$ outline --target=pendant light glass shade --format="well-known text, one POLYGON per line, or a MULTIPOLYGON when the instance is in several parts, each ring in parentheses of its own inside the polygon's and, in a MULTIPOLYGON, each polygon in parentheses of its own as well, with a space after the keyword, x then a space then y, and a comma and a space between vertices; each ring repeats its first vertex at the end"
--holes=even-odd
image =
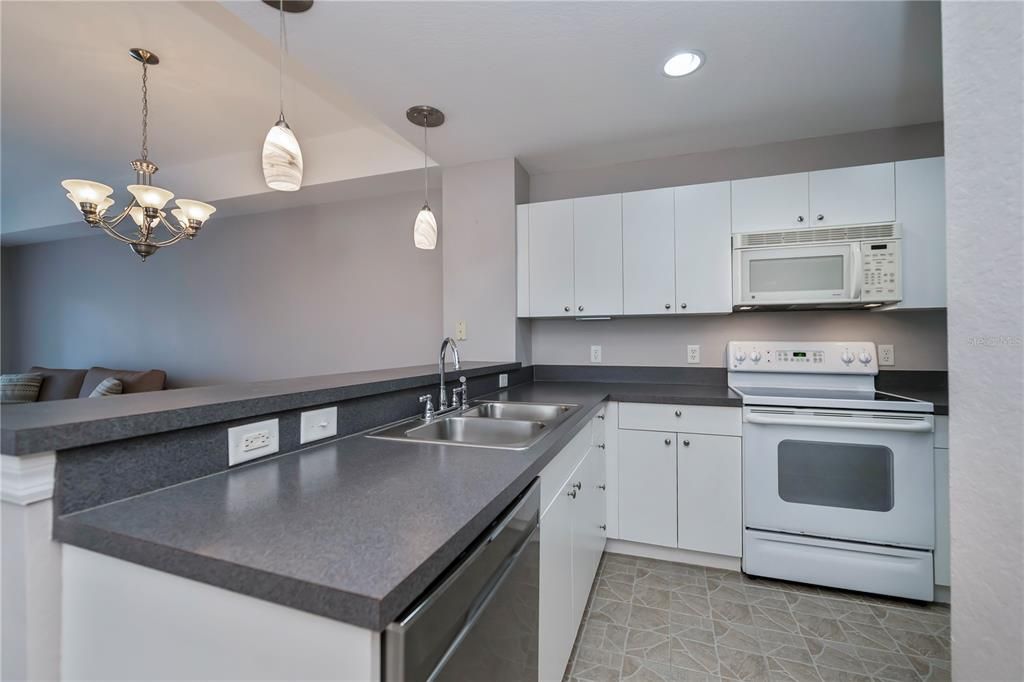
POLYGON ((416 247, 420 249, 431 250, 436 247, 437 237, 437 226, 436 219, 429 206, 425 204, 417 216, 414 225, 414 243, 416 247))
POLYGON ((136 184, 127 186, 128 191, 134 196, 138 204, 144 208, 150 208, 163 209, 167 202, 174 197, 173 193, 165 189, 150 185, 144 185, 136 184))
POLYGON ((262 163, 265 182, 269 188, 280 191, 296 191, 302 186, 303 162, 301 150, 294 134, 282 117, 268 132, 262 149, 262 163))

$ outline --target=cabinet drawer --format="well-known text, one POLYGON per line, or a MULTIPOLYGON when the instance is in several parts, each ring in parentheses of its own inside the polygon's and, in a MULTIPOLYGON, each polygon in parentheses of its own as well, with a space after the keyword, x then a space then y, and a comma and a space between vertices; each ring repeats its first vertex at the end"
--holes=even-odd
POLYGON ((540 507, 542 515, 572 473, 586 455, 591 446, 591 424, 589 421, 584 427, 555 457, 541 472, 541 498, 540 507))
POLYGON ((621 403, 619 411, 619 428, 626 429, 713 434, 720 435, 740 436, 742 428, 742 411, 738 408, 644 403, 621 403))

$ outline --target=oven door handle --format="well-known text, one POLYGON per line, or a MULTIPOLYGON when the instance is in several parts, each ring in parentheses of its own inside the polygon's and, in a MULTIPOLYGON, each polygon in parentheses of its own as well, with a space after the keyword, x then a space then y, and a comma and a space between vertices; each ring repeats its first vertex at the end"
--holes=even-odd
POLYGON ((934 428, 930 420, 912 421, 879 421, 836 419, 818 417, 784 416, 749 413, 744 416, 744 421, 751 424, 781 426, 797 426, 853 429, 923 433, 933 432, 934 428))

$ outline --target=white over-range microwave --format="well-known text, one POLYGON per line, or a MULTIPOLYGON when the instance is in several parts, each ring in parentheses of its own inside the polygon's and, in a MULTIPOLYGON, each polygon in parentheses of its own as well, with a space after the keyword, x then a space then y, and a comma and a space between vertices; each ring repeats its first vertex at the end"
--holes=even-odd
POLYGON ((899 302, 902 298, 901 265, 901 225, 885 224, 733 234, 733 307, 739 310, 771 308, 837 308, 872 307, 899 302))

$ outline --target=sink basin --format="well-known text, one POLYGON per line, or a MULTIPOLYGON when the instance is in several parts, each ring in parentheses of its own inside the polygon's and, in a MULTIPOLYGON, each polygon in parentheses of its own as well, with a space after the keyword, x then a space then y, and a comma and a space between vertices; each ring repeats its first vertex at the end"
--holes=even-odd
POLYGON ((453 412, 436 417, 432 422, 426 422, 420 418, 409 419, 371 432, 367 437, 391 440, 517 450, 526 449, 538 441, 577 409, 578 405, 503 402, 497 401, 486 401, 460 412, 453 412))
POLYGON ((482 403, 463 412, 462 417, 478 417, 503 420, 534 420, 548 422, 554 421, 572 409, 576 405, 529 403, 495 402, 482 403))

